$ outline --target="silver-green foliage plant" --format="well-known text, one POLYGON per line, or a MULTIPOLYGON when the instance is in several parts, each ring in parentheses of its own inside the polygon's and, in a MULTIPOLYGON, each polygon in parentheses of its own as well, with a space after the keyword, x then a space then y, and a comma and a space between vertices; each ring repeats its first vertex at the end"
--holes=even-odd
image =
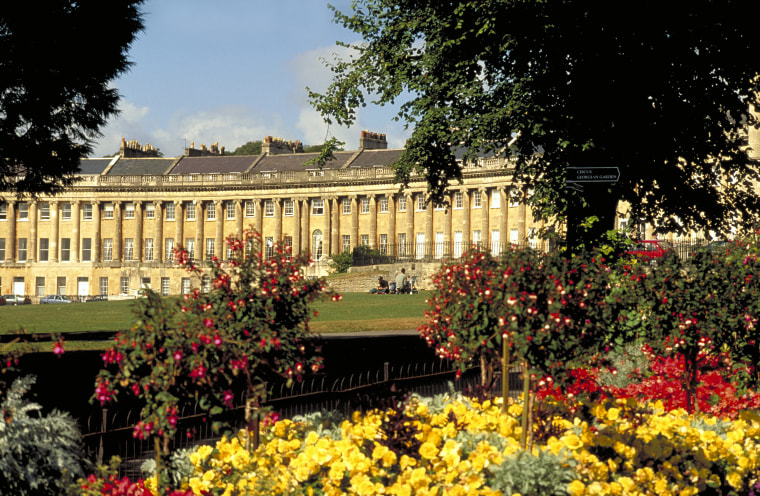
POLYGON ((604 368, 600 371, 598 381, 601 386, 623 388, 634 382, 639 382, 641 374, 645 374, 649 369, 649 360, 642 349, 641 343, 631 343, 626 345, 621 353, 613 351, 608 354, 605 358, 610 361, 610 368, 604 368))
POLYGON ((499 490, 504 494, 511 494, 518 493, 524 496, 564 496, 568 494, 568 484, 578 477, 568 458, 563 456, 561 452, 557 455, 545 450, 540 450, 537 455, 524 451, 519 452, 517 456, 505 458, 501 465, 491 465, 486 468, 490 473, 488 484, 492 490, 499 490))
POLYGON ((25 376, 14 381, 0 407, 3 413, 4 421, 0 422, 0 494, 4 495, 25 496, 56 495, 64 493, 68 482, 84 476, 82 468, 83 457, 81 446, 82 437, 73 418, 67 413, 60 412, 55 410, 46 415, 42 415, 40 405, 29 401, 23 397, 37 380, 34 376, 25 376))

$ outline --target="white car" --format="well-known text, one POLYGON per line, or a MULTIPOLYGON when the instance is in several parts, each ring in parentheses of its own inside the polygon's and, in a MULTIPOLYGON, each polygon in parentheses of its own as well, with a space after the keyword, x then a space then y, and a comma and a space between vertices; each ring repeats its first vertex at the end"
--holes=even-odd
POLYGON ((40 299, 39 304, 49 304, 68 303, 72 303, 72 301, 61 295, 49 295, 40 299))

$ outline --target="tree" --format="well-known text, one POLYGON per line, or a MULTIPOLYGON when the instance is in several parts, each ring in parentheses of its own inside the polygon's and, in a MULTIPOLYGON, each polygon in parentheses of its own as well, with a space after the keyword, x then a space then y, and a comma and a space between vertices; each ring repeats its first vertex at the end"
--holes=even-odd
POLYGON ((262 146, 263 142, 260 140, 255 141, 250 141, 240 146, 233 151, 230 155, 260 155, 262 150, 262 146))
POLYGON ((143 24, 139 7, 143 0, 127 0, 103 2, 98 0, 59 0, 41 3, 15 2, 4 6, 0 15, 0 191, 18 193, 55 193, 72 184, 74 174, 78 171, 80 159, 91 154, 94 139, 108 119, 117 114, 118 92, 108 84, 128 69, 127 51, 143 24))
POLYGON ((403 0, 358 0, 349 15, 335 10, 335 21, 363 37, 362 44, 337 43, 354 50, 352 59, 326 62, 335 73, 333 82, 324 93, 309 92, 311 104, 330 122, 352 125, 358 109, 370 101, 381 106, 401 101, 398 117, 414 129, 397 165, 397 179, 406 185, 414 171, 426 176, 433 201, 440 200, 449 184, 462 178, 461 164, 456 161, 451 144, 467 150, 466 159, 473 160, 480 151, 515 155, 514 180, 538 217, 568 222, 568 237, 590 239, 611 228, 618 200, 630 202, 633 222, 655 223, 662 232, 702 228, 722 232, 751 225, 760 205, 753 186, 758 177, 758 164, 749 160, 744 146, 747 126, 757 126, 757 117, 748 113, 749 105, 757 102, 759 60, 752 55, 756 33, 749 0, 672 2, 666 4, 644 1, 623 11, 614 2, 561 0, 546 2, 503 0, 448 2, 414 2, 403 0), (618 183, 583 185, 582 192, 566 187, 567 167, 614 166, 621 170, 618 183), (600 219, 585 232, 578 226, 591 215, 600 219))

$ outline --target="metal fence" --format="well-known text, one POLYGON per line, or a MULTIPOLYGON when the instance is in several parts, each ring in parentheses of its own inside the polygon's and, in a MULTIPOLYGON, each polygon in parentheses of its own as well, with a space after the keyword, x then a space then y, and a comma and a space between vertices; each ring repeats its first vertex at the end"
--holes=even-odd
MULTIPOLYGON (((451 385, 459 392, 475 389, 480 380, 480 369, 476 367, 468 369, 457 380, 454 365, 448 361, 441 360, 435 362, 400 365, 385 364, 382 369, 370 370, 338 377, 314 376, 288 387, 285 383, 270 384, 268 388, 266 405, 284 419, 319 411, 336 411, 348 416, 355 411, 364 409, 385 394, 392 385, 397 391, 412 392, 428 396, 449 392, 451 385)), ((145 460, 153 458, 155 451, 149 440, 141 440, 133 437, 134 427, 138 420, 139 408, 133 407, 114 410, 105 408, 100 415, 89 416, 83 427, 85 444, 88 458, 93 462, 105 463, 115 454, 121 458, 120 476, 140 477, 140 464, 145 460)), ((198 405, 190 405, 180 411, 178 423, 178 434, 170 443, 170 450, 193 447, 202 444, 212 444, 220 439, 220 434, 214 431, 198 405)), ((225 413, 223 418, 236 428, 244 428, 244 398, 238 398, 237 407, 225 413)), ((510 396, 515 396, 520 387, 519 370, 515 367, 510 373, 510 396)), ((500 383, 493 387, 501 391, 500 383)))

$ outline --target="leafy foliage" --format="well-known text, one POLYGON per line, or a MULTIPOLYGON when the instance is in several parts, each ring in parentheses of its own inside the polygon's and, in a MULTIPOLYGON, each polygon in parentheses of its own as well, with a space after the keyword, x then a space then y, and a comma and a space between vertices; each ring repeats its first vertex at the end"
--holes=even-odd
POLYGON ((501 465, 489 465, 488 469, 492 475, 489 484, 492 490, 501 490, 503 494, 513 494, 518 493, 524 496, 564 496, 569 494, 568 484, 578 477, 569 457, 554 454, 546 450, 537 450, 537 455, 526 451, 521 451, 515 456, 507 457, 501 465))
POLYGON ((0 13, 0 141, 0 190, 8 192, 54 193, 72 184, 74 174, 78 171, 80 159, 92 151, 93 140, 110 117, 117 113, 118 91, 109 83, 128 69, 127 50, 143 26, 139 8, 143 0, 104 2, 97 0, 60 0, 41 4, 19 2, 6 5, 0 13), (82 56, 92 52, 93 40, 97 40, 98 57, 82 56), (99 29, 104 19, 108 20, 108 30, 99 29))
POLYGON ((345 251, 340 253, 334 254, 330 256, 329 265, 334 268, 337 273, 346 273, 353 264, 353 253, 350 251, 345 251))
POLYGON ((61 494, 66 488, 68 483, 83 475, 83 457, 81 449, 82 438, 75 422, 69 414, 56 411, 44 416, 39 413, 42 407, 38 404, 29 402, 24 397, 36 380, 34 376, 25 376, 14 381, 1 405, 4 421, 0 422, 0 493, 19 496, 49 494, 61 494))
POLYGON ((400 103, 398 118, 411 126, 413 132, 397 165, 397 179, 407 185, 415 172, 425 176, 435 201, 440 201, 450 183, 461 179, 461 165, 449 144, 458 143, 466 152, 465 161, 473 161, 479 153, 491 152, 515 156, 514 179, 521 187, 514 192, 532 205, 535 217, 561 222, 569 217, 573 228, 590 215, 600 216, 599 228, 590 230, 588 237, 611 229, 617 200, 631 203, 630 218, 657 224, 662 231, 682 231, 700 226, 721 233, 735 226, 751 227, 760 203, 752 186, 759 167, 748 159, 743 143, 746 125, 757 125, 756 117, 748 114, 748 104, 756 103, 758 64, 750 42, 756 30, 746 0, 719 2, 700 0, 665 6, 651 2, 639 3, 622 17, 613 4, 599 0, 581 4, 568 0, 545 2, 486 1, 420 2, 389 0, 358 0, 349 12, 335 11, 335 21, 362 38, 360 44, 339 43, 351 49, 350 58, 325 62, 334 73, 333 84, 323 93, 310 92, 310 102, 330 123, 353 124, 357 110, 369 103, 380 105, 400 103), (621 170, 618 183, 584 185, 583 192, 567 188, 565 183, 568 166, 615 166, 621 170), (631 147, 632 136, 647 146, 631 147), (729 189, 723 185, 728 175, 735 181, 729 189))
POLYGON ((240 146, 230 153, 230 155, 259 155, 261 154, 263 142, 260 139, 255 141, 250 141, 240 146))

